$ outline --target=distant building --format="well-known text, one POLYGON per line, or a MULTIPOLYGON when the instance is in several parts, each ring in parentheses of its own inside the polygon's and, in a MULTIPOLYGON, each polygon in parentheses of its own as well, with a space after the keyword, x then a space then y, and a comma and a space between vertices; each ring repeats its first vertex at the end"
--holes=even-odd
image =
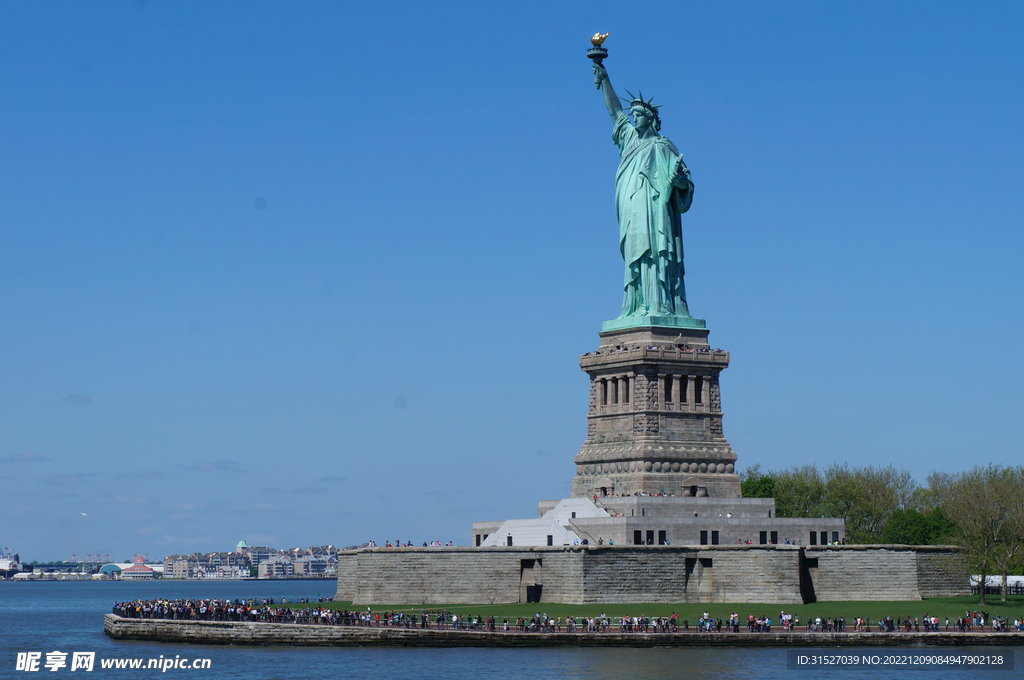
POLYGON ((238 580, 251 578, 248 567, 230 566, 207 567, 199 566, 195 570, 192 578, 200 580, 238 580))
POLYGON ((266 546, 249 546, 247 552, 251 565, 257 567, 263 562, 270 558, 276 551, 266 546))
POLYGON ((100 567, 99 573, 110 578, 118 578, 123 568, 119 565, 114 563, 110 563, 100 567))
POLYGON ((155 579, 157 575, 156 571, 145 564, 142 556, 136 556, 131 566, 120 571, 120 578, 123 580, 148 580, 155 579))
POLYGON ((165 577, 183 579, 245 579, 254 576, 271 579, 286 578, 336 578, 338 549, 331 545, 279 550, 264 546, 250 546, 242 539, 231 552, 192 553, 185 555, 176 554, 164 557, 162 567, 165 577))
POLYGON ((280 555, 271 557, 259 564, 258 571, 258 578, 264 579, 287 578, 295 576, 295 566, 293 560, 289 557, 280 555))
POLYGON ((164 576, 168 578, 185 579, 194 578, 195 572, 203 561, 203 556, 198 553, 193 553, 188 555, 172 555, 164 557, 164 576))

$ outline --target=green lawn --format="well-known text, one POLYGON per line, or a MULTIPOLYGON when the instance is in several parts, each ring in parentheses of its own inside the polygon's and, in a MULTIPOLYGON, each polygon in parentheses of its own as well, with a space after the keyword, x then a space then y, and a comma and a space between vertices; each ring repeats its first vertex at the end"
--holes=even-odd
MULTIPOLYGON (((987 610, 990 617, 998 616, 1012 619, 1024 616, 1024 597, 1013 597, 1005 604, 1000 603, 997 596, 983 607, 978 606, 977 597, 938 598, 919 601, 840 601, 795 605, 745 603, 723 604, 659 604, 641 603, 625 605, 570 605, 543 603, 535 604, 417 605, 377 604, 369 605, 373 611, 400 611, 418 614, 423 610, 436 611, 444 609, 457 614, 493 615, 499 618, 533 617, 537 612, 546 613, 551 617, 586 616, 605 614, 615 617, 624 615, 667 616, 675 611, 680 621, 687 618, 693 623, 706 611, 714 617, 726 619, 733 612, 737 612, 744 621, 747 615, 769 616, 777 622, 780 611, 799 615, 802 624, 812 616, 831 617, 845 617, 849 625, 855 617, 870 617, 871 623, 886 616, 898 617, 922 617, 926 614, 950 619, 951 623, 966 610, 974 611, 987 610)), ((366 605, 353 606, 350 602, 334 602, 323 605, 335 609, 352 609, 365 611, 366 605)), ((312 605, 290 603, 286 606, 303 607, 312 605)))

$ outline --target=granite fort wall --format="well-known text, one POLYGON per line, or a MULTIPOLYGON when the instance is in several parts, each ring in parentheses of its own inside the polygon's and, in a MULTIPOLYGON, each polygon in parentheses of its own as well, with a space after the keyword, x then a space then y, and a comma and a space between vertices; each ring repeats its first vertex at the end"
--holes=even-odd
POLYGON ((800 549, 794 546, 724 546, 713 550, 701 549, 695 546, 665 547, 590 548, 583 559, 584 585, 581 602, 586 604, 643 602, 662 603, 687 602, 753 602, 802 603, 800 585, 800 549))
POLYGON ((604 548, 588 549, 582 562, 583 586, 578 603, 687 602, 687 587, 696 585, 696 578, 688 584, 687 564, 696 561, 698 550, 681 548, 646 549, 641 547, 604 548))
POLYGON ((922 598, 963 596, 970 595, 969 576, 966 561, 960 549, 954 546, 917 546, 918 587, 922 598))
POLYGON ((486 602, 493 596, 495 602, 518 602, 520 587, 520 553, 516 551, 484 549, 445 549, 437 548, 429 551, 422 549, 379 549, 361 550, 356 554, 357 584, 352 600, 357 603, 443 603, 462 604, 486 602))
POLYGON ((441 548, 377 548, 339 554, 337 600, 366 604, 378 603, 441 604, 468 604, 491 602, 518 602, 526 599, 525 587, 540 583, 545 602, 577 602, 582 589, 580 564, 583 550, 546 549, 525 547, 477 548, 445 547, 441 548))
POLYGON ((540 601, 566 604, 708 602, 797 603, 814 600, 906 600, 966 594, 968 589, 960 552, 955 547, 886 545, 809 547, 779 546, 689 546, 634 546, 447 548, 377 548, 339 553, 337 600, 365 604, 447 604, 510 603, 527 601, 529 588, 540 584, 540 601))
POLYGON ((357 564, 357 553, 353 551, 338 553, 337 578, 337 588, 335 599, 343 601, 350 601, 354 599, 359 580, 359 572, 357 564))
POLYGON ((736 546, 707 552, 713 559, 713 573, 712 602, 802 603, 800 572, 801 549, 791 546, 772 546, 757 550, 736 546))
POLYGON ((365 604, 457 604, 525 602, 529 585, 541 584, 541 601, 571 604, 649 602, 800 602, 800 549, 794 546, 722 546, 710 551, 697 546, 593 546, 589 547, 420 548, 367 549, 339 554, 337 600, 365 604))
POLYGON ((819 600, 919 600, 923 598, 965 594, 967 590, 967 577, 961 570, 958 582, 957 570, 963 561, 958 548, 949 546, 862 545, 807 547, 805 553, 813 583, 815 596, 819 600))
POLYGON ((920 600, 921 596, 918 588, 916 550, 907 546, 840 546, 821 548, 807 548, 805 554, 810 561, 817 560, 817 577, 813 580, 816 600, 920 600))

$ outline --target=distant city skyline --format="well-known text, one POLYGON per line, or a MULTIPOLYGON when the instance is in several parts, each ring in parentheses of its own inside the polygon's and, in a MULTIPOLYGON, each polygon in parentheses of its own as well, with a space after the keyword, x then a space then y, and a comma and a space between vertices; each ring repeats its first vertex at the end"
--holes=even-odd
POLYGON ((609 31, 607 69, 616 84, 662 103, 663 131, 682 151, 695 183, 693 206, 682 218, 689 311, 708 322, 711 345, 732 352, 722 389, 725 428, 741 469, 813 464, 896 465, 922 480, 931 472, 1020 462, 1022 285, 1017 261, 1024 247, 1020 211, 1024 58, 1019 47, 1020 4, 886 3, 831 5, 647 3, 641 13, 617 3, 525 7, 521 13, 481 4, 300 6, 227 2, 193 5, 126 3, 7 6, 0 32, 4 85, 0 250, 0 357, 0 543, 29 563, 100 551, 113 555, 209 552, 244 539, 256 545, 357 545, 369 540, 469 542, 471 521, 533 516, 538 499, 566 498, 586 428, 587 377, 577 363, 622 304, 622 268, 612 196, 617 151, 586 52, 595 31, 609 31))

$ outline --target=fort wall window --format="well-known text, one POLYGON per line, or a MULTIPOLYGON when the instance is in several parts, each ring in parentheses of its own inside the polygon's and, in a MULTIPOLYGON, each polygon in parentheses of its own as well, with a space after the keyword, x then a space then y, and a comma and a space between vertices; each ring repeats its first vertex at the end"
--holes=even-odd
POLYGON ((702 530, 700 533, 700 545, 708 545, 708 531, 702 530))

